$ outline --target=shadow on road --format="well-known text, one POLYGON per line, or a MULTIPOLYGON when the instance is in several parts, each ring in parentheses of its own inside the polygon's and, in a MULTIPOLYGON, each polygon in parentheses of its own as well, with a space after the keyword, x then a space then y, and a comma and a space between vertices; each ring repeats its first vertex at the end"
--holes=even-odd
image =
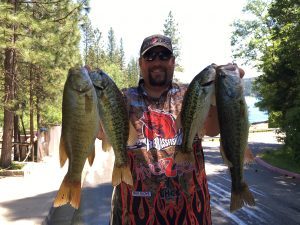
POLYGON ((60 225, 83 224, 94 225, 104 224, 108 224, 109 220, 111 203, 112 187, 111 183, 102 183, 104 184, 99 184, 93 187, 87 187, 83 188, 81 195, 81 201, 80 206, 78 210, 76 210, 69 205, 64 206, 52 209, 50 220, 48 221, 48 225, 60 225))
POLYGON ((5 213, 1 214, 6 218, 7 221, 15 222, 29 218, 33 219, 34 218, 40 219, 46 217, 50 209, 44 206, 49 205, 51 205, 53 200, 53 196, 55 195, 56 191, 54 192, 50 192, 34 196, 21 199, 14 200, 0 203, 1 208, 3 208, 7 209, 5 213), (41 208, 37 210, 35 209, 38 207, 43 207, 43 206, 46 208, 41 208), (40 205, 41 202, 47 203, 40 206, 40 205), (41 213, 36 213, 39 212, 41 213))

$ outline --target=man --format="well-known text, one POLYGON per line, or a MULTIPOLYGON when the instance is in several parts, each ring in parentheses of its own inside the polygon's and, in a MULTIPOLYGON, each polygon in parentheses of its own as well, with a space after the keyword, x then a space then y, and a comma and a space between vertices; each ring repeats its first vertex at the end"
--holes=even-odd
MULTIPOLYGON (((204 158, 201 143, 201 137, 195 137, 194 150, 195 163, 188 162, 178 165, 174 163, 175 146, 181 142, 182 132, 177 125, 176 120, 180 111, 184 94, 187 89, 187 85, 180 85, 172 82, 175 65, 175 59, 170 38, 162 35, 153 35, 144 39, 140 51, 139 63, 142 77, 138 86, 124 90, 128 105, 130 120, 138 134, 138 140, 135 145, 129 146, 127 150, 134 183, 133 188, 124 183, 115 187, 112 198, 111 219, 110 224, 115 225, 129 225, 155 224, 159 225, 172 224, 181 225, 192 224, 199 225, 211 223, 210 199, 204 165, 204 158), (186 180, 185 187, 181 186, 181 179, 186 180)), ((214 136, 219 133, 216 106, 211 106, 205 127, 206 135, 214 136)), ((228 67, 235 67, 233 64, 228 67)))

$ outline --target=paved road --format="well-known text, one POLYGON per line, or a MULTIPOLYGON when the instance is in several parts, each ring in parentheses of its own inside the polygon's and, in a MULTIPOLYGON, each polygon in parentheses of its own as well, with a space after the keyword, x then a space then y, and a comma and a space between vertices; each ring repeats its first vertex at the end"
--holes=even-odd
MULTIPOLYGON (((265 225, 300 225, 300 181, 280 175, 276 173, 272 172, 257 164, 246 166, 244 171, 245 179, 249 186, 256 200, 256 207, 245 207, 233 213, 229 213, 231 180, 227 168, 221 165, 222 160, 220 156, 217 144, 214 147, 211 143, 210 146, 205 148, 206 161, 206 165, 209 182, 209 189, 211 197, 212 214, 213 224, 222 225, 258 225, 256 224, 265 225)), ((250 143, 250 146, 253 150, 254 154, 264 149, 273 149, 279 146, 275 144, 257 143, 250 143)))
MULTIPOLYGON (((230 189, 231 181, 228 173, 228 169, 222 163, 217 141, 205 141, 203 145, 205 149, 206 167, 209 184, 209 189, 211 197, 212 215, 214 225, 265 225, 269 224, 276 225, 300 225, 300 181, 279 175, 270 171, 259 165, 255 164, 245 167, 245 179, 254 195, 256 202, 256 207, 244 207, 236 212, 232 213, 229 212, 230 198, 230 189)), ((49 225, 104 225, 108 224, 110 209, 110 200, 112 189, 110 182, 111 170, 110 166, 113 160, 113 153, 100 153, 96 159, 94 166, 88 170, 83 186, 82 199, 80 208, 76 211, 67 205, 54 210, 49 225)), ((255 155, 265 149, 275 149, 279 146, 274 138, 259 134, 265 140, 258 142, 253 140, 261 140, 256 138, 253 139, 249 138, 251 148, 255 155)))

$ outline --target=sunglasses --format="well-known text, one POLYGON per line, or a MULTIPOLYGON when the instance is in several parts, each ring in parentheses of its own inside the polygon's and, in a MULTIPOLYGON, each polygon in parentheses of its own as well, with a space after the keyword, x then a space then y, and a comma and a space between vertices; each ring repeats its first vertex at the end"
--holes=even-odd
POLYGON ((146 52, 143 56, 143 58, 147 61, 154 61, 157 57, 158 55, 159 60, 164 61, 166 61, 170 59, 173 55, 171 52, 167 51, 161 51, 157 52, 153 51, 150 51, 146 52))

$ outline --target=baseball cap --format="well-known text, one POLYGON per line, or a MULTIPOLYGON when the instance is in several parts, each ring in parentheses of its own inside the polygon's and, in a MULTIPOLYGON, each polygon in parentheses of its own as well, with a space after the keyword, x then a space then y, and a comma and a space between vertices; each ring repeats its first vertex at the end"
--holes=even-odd
POLYGON ((166 36, 158 34, 154 34, 156 35, 152 35, 148 37, 147 37, 144 39, 140 49, 140 55, 144 55, 144 53, 145 53, 150 49, 157 46, 161 46, 167 48, 173 55, 173 52, 172 43, 170 38, 166 36))

